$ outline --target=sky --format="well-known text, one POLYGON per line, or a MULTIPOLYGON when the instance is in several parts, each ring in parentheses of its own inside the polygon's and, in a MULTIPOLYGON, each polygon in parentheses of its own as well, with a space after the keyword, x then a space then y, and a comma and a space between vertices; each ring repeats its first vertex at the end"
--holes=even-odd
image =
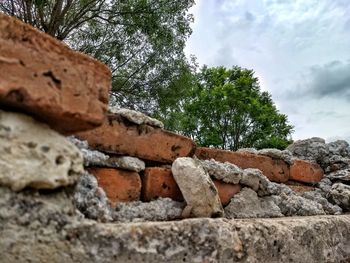
POLYGON ((269 92, 280 112, 287 115, 291 124, 295 126, 292 136, 294 140, 316 137, 321 137, 329 141, 344 139, 350 142, 350 0, 197 0, 195 5, 190 11, 194 16, 195 21, 192 25, 193 32, 187 43, 185 51, 188 56, 193 53, 197 58, 197 62, 201 65, 230 67, 236 65, 254 70, 259 80, 261 89, 269 92))

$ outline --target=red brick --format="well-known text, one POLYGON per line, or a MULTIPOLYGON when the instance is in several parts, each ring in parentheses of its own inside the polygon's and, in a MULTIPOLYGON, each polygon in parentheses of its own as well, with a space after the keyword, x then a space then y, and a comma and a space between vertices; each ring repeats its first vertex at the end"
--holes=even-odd
POLYGON ((119 202, 123 202, 136 201, 140 200, 141 190, 141 181, 140 177, 138 173, 124 170, 105 168, 89 168, 88 171, 96 177, 99 185, 106 193, 107 196, 113 205, 117 204, 119 202))
POLYGON ((213 158, 217 161, 222 162, 229 162, 238 166, 244 169, 249 168, 255 168, 261 170, 264 175, 272 181, 277 182, 284 182, 288 181, 289 177, 289 166, 282 160, 275 160, 270 157, 247 152, 235 152, 223 150, 208 148, 197 148, 195 155, 200 159, 204 159, 204 160, 213 158))
POLYGON ((142 197, 144 201, 150 201, 156 199, 159 197, 167 198, 166 197, 179 201, 184 201, 183 196, 175 180, 172 175, 171 170, 167 168, 153 167, 145 168, 144 175, 142 178, 142 197))
POLYGON ((0 104, 32 115, 38 119, 47 123, 53 128, 67 134, 78 131, 94 128, 102 124, 108 107, 108 95, 111 84, 111 73, 107 66, 83 54, 73 51, 63 43, 40 31, 16 19, 0 13, 0 104))
POLYGON ((219 197, 223 206, 225 206, 229 204, 231 200, 234 196, 235 195, 240 192, 241 188, 241 185, 237 184, 233 184, 222 182, 224 181, 216 180, 214 179, 213 181, 218 191, 219 195, 219 197))
POLYGON ((169 163, 173 162, 178 157, 192 156, 195 148, 194 142, 190 139, 186 137, 178 135, 174 133, 147 125, 139 125, 131 123, 120 116, 115 114, 108 114, 108 118, 102 126, 96 129, 86 132, 78 133, 77 136, 82 139, 87 140, 90 146, 98 150, 110 153, 134 156, 148 160, 169 163))
POLYGON ((296 160, 290 168, 290 179, 293 180, 301 182, 310 183, 316 183, 320 181, 323 177, 324 176, 324 172, 322 168, 317 164, 316 163, 312 163, 302 160, 296 160))

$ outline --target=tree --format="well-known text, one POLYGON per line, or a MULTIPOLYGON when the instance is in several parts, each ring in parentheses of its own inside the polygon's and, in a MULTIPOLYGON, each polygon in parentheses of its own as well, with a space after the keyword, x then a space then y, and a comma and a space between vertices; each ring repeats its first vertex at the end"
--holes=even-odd
POLYGON ((106 10, 105 0, 5 0, 0 3, 0 10, 7 14, 14 16, 23 21, 53 36, 60 40, 64 40, 75 30, 81 27, 89 21, 96 18, 106 10))
POLYGON ((208 68, 205 65, 196 76, 192 87, 188 96, 180 99, 178 111, 172 115, 177 121, 174 130, 192 138, 201 146, 214 147, 219 147, 223 149, 235 150, 246 147, 265 148, 273 147, 283 149, 288 145, 289 139, 293 127, 288 124, 287 116, 279 113, 275 106, 269 93, 260 91, 259 83, 252 70, 244 69, 236 66, 231 69, 227 69, 223 67, 208 68))
POLYGON ((187 39, 191 33, 190 24, 193 20, 192 15, 188 14, 188 9, 194 4, 194 0, 179 0, 175 1, 161 0, 150 1, 146 0, 8 0, 0 2, 0 10, 18 18, 69 44, 72 48, 91 55, 109 65, 113 74, 112 92, 114 104, 152 113, 164 97, 158 95, 188 66, 183 50, 187 39))

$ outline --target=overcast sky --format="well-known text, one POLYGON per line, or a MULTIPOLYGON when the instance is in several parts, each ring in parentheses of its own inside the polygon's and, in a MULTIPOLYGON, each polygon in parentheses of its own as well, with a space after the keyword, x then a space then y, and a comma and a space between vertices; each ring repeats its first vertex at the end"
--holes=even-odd
POLYGON ((200 65, 218 66, 222 65, 228 67, 237 65, 254 70, 260 81, 261 88, 270 92, 280 112, 288 115, 290 121, 295 127, 293 139, 300 139, 318 136, 330 141, 341 138, 350 141, 350 0, 197 0, 197 5, 190 10, 194 15, 193 33, 186 46, 186 54, 194 54, 197 58, 200 65))

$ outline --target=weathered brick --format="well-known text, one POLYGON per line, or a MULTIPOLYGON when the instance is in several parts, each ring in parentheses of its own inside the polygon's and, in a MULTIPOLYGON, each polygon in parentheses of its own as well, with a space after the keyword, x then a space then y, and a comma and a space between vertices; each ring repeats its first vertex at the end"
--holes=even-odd
POLYGON ((130 122, 116 114, 108 114, 108 118, 102 126, 90 131, 78 133, 77 136, 82 139, 87 140, 90 146, 98 150, 110 153, 133 156, 148 160, 166 163, 171 163, 178 157, 192 156, 195 148, 194 142, 190 139, 186 137, 178 135, 174 133, 147 125, 138 125, 130 122))
POLYGON ((216 180, 214 179, 213 181, 218 191, 221 202, 223 206, 225 206, 229 204, 231 200, 231 198, 233 198, 235 194, 239 193, 241 189, 241 185, 237 184, 233 184, 222 182, 224 181, 216 180))
POLYGON ((108 95, 111 84, 111 73, 107 66, 81 53, 73 51, 62 42, 16 19, 0 13, 0 105, 30 114, 38 119, 47 123, 53 128, 65 134, 95 128, 103 123, 108 104, 108 95))
POLYGON ((99 185, 106 193, 107 196, 113 205, 119 202, 123 202, 136 201, 140 200, 141 190, 141 180, 139 174, 135 172, 117 169, 103 168, 89 168, 88 171, 96 177, 99 185))
POLYGON ((277 182, 286 182, 289 178, 289 166, 282 160, 277 160, 267 156, 246 152, 235 152, 223 150, 199 147, 201 148, 197 148, 195 155, 200 159, 204 159, 204 160, 213 158, 217 161, 222 162, 229 162, 238 166, 244 169, 249 168, 255 168, 261 170, 263 174, 267 177, 272 181, 277 182))
POLYGON ((156 199, 159 197, 167 198, 166 197, 179 201, 184 201, 183 196, 173 176, 172 177, 171 169, 158 167, 150 167, 145 169, 144 174, 142 178, 142 199, 145 201, 150 201, 156 199))
POLYGON ((295 160, 293 164, 290 168, 290 179, 293 180, 301 182, 310 183, 316 183, 320 181, 323 177, 324 176, 324 172, 322 168, 317 164, 316 163, 312 163, 302 160, 295 160))

